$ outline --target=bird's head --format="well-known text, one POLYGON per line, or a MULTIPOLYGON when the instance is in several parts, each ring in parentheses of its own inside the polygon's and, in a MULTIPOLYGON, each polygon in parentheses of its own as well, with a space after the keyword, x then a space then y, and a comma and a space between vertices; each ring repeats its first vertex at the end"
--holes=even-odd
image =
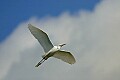
POLYGON ((67 44, 59 44, 60 47, 62 47, 67 44))

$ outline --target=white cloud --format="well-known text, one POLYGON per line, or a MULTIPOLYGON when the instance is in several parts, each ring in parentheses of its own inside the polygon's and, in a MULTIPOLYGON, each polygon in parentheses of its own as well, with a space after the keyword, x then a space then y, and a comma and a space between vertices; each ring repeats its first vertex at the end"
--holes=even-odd
POLYGON ((120 69, 120 62, 119 64, 120 58, 120 27, 119 28, 120 24, 119 25, 120 19, 120 1, 118 0, 105 0, 98 4, 93 12, 83 11, 82 11, 75 15, 71 15, 67 12, 62 14, 58 17, 47 17, 43 19, 40 20, 36 18, 32 18, 28 21, 20 24, 16 30, 13 33, 4 43, 0 44, 0 75, 0 79, 7 80, 28 80, 26 79, 33 80, 43 79, 46 80, 50 79, 55 80, 81 80, 119 80, 120 69), (63 43, 67 43, 66 47, 63 48, 70 51, 71 51, 76 58, 77 62, 73 65, 72 66, 54 58, 47 61, 40 67, 36 69, 34 66, 40 58, 39 56, 43 53, 42 47, 40 47, 37 41, 31 34, 27 28, 27 26, 28 22, 42 29, 49 34, 51 41, 55 44, 63 43))

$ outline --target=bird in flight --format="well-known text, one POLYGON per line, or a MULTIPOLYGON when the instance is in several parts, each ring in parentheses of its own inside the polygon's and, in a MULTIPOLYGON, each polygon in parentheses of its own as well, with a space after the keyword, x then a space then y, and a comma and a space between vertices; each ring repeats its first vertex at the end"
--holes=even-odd
POLYGON ((61 59, 61 60, 70 64, 74 64, 76 62, 74 57, 70 52, 62 50, 60 50, 62 46, 63 48, 63 46, 67 44, 60 44, 57 46, 53 46, 53 45, 50 40, 47 34, 38 28, 37 28, 34 26, 30 24, 28 24, 28 27, 33 36, 36 38, 43 48, 45 53, 42 57, 42 60, 34 67, 38 67, 40 65, 46 60, 51 57, 58 58, 56 59, 61 59))

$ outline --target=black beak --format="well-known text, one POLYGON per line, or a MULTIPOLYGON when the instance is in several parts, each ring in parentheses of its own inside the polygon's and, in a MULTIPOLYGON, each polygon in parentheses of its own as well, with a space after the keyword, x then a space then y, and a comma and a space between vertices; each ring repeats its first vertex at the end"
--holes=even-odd
POLYGON ((62 47, 63 46, 67 44, 60 44, 62 45, 58 45, 62 47))

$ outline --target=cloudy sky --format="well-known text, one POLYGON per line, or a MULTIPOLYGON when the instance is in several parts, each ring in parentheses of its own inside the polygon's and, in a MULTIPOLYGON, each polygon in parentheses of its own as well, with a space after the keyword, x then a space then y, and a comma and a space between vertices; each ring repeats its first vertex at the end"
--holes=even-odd
POLYGON ((0 30, 0 80, 119 80, 120 78, 120 40, 120 0, 77 0, 71 1, 65 0, 67 1, 59 0, 51 0, 51 2, 47 0, 40 0, 42 1, 36 0, 35 1, 29 0, 22 0, 18 1, 14 0, 9 1, 7 0, 0 0, 0 11, 1 9, 0 18, 0 25, 1 23, 0 30), (39 45, 38 41, 34 38, 30 32, 27 27, 28 23, 30 23, 35 26, 38 27, 48 33, 51 40, 55 45, 62 43, 68 44, 62 48, 70 52, 74 55, 76 59, 76 64, 70 65, 57 59, 53 58, 48 59, 44 64, 37 68, 34 67, 39 60, 42 59, 40 55, 44 54, 42 47, 39 45))

